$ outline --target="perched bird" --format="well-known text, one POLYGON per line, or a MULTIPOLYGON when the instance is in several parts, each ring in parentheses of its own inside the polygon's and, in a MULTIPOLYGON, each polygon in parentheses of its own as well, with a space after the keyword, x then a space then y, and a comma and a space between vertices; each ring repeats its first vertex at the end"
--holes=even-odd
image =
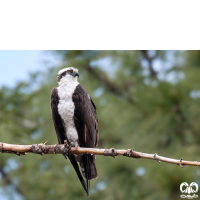
MULTIPOLYGON (((58 73, 57 86, 58 87, 54 87, 51 93, 51 106, 52 118, 59 143, 64 145, 64 140, 67 140, 68 144, 69 144, 75 147, 85 147, 96 148, 98 141, 98 121, 96 113, 96 108, 92 100, 87 93, 83 87, 77 80, 79 76, 78 69, 71 67, 60 70, 58 73)), ((67 156, 72 164, 77 174, 80 181, 88 196, 89 196, 89 180, 97 178, 97 172, 95 162, 95 155, 85 154, 76 156, 72 153, 67 155, 63 154, 67 160, 67 156), (79 169, 78 162, 80 165, 81 169, 83 176, 82 176, 79 169), (86 179, 87 185, 83 178, 84 175, 86 179)))

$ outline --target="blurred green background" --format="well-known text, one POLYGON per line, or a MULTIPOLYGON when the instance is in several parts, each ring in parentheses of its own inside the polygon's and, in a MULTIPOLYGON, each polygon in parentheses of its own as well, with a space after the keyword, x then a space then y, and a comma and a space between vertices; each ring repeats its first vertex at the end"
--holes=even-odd
MULTIPOLYGON (((0 91, 0 142, 26 144, 42 143, 48 140, 50 144, 58 143, 51 117, 50 102, 51 89, 57 85, 57 73, 60 69, 71 66, 78 68, 80 75, 79 81, 90 95, 96 105, 99 124, 99 148, 111 148, 126 149, 131 148, 136 151, 148 153, 154 153, 171 158, 198 161, 200 149, 200 51, 49 51, 49 57, 59 57, 60 61, 51 65, 44 63, 42 70, 29 74, 25 81, 19 81, 13 86, 1 86, 0 91)), ((133 159, 120 156, 115 159, 109 157, 97 156, 96 162, 98 173, 98 179, 91 181, 90 195, 89 199, 119 200, 124 199, 180 199, 180 183, 185 182, 196 182, 200 185, 200 171, 199 167, 187 166, 180 168, 179 166, 145 159, 133 159)), ((88 199, 69 161, 64 159, 63 155, 46 155, 42 156, 31 154, 19 157, 11 154, 0 154, 0 200, 10 199, 19 200, 41 200, 88 199)), ((6 75, 1 70, 0 80, 6 75)))

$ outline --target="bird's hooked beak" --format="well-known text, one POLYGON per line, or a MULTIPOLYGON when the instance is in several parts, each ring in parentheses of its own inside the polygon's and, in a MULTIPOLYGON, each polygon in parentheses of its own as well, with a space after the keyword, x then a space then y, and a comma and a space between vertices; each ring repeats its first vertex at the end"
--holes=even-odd
POLYGON ((79 78, 79 73, 77 72, 73 72, 71 75, 74 77, 78 76, 79 78))

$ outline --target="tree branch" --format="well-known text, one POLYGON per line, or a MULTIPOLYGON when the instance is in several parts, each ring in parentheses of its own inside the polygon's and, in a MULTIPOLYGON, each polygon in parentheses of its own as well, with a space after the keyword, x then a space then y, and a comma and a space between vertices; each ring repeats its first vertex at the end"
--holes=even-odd
MULTIPOLYGON (((155 153, 156 154, 150 154, 139 152, 133 151, 132 149, 124 150, 115 150, 114 148, 108 149, 87 148, 85 148, 77 147, 77 148, 74 153, 77 154, 92 154, 116 157, 118 155, 135 158, 144 158, 149 159, 156 160, 160 163, 161 161, 169 163, 176 164, 182 167, 185 165, 200 166, 200 162, 194 161, 185 161, 181 158, 180 160, 159 156, 155 153)), ((49 154, 66 154, 71 153, 74 151, 74 147, 69 148, 68 144, 65 141, 65 144, 53 145, 40 144, 26 145, 18 145, 14 144, 0 143, 0 152, 5 153, 14 153, 17 155, 26 155, 26 152, 31 153, 42 154, 40 155, 49 154)))
POLYGON ((151 74, 151 76, 157 79, 157 72, 153 69, 152 62, 152 58, 149 57, 148 52, 147 50, 141 50, 142 53, 144 57, 147 61, 149 63, 149 67, 151 74))
POLYGON ((13 182, 8 173, 5 172, 1 166, 0 169, 0 173, 1 173, 3 178, 7 184, 14 186, 15 190, 20 194, 23 195, 23 192, 20 188, 20 187, 13 183, 13 182))
POLYGON ((103 83, 110 92, 118 96, 123 97, 131 104, 135 105, 137 104, 134 99, 130 96, 125 95, 122 91, 107 79, 99 73, 96 72, 92 67, 88 65, 88 66, 85 67, 87 71, 93 75, 96 79, 103 83))

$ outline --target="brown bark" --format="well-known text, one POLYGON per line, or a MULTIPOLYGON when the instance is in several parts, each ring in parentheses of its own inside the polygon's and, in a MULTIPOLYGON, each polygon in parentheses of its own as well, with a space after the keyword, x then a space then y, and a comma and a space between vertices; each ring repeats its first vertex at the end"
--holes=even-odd
MULTIPOLYGON (((173 159, 165 157, 159 156, 155 153, 156 154, 150 154, 139 152, 133 151, 132 149, 124 150, 115 150, 114 148, 108 149, 87 148, 85 148, 77 147, 77 148, 74 153, 77 154, 92 154, 108 156, 116 157, 118 155, 135 158, 144 158, 149 159, 156 160, 160 163, 161 161, 169 163, 176 164, 182 167, 185 165, 200 166, 200 162, 194 161, 185 161, 181 158, 180 160, 173 159)), ((66 154, 71 153, 74 151, 74 147, 69 148, 67 144, 51 145, 42 144, 24 145, 9 144, 5 143, 0 143, 1 149, 0 147, 0 152, 5 153, 14 153, 18 155, 26 155, 26 151, 28 153, 34 153, 43 155, 46 154, 66 154)))

